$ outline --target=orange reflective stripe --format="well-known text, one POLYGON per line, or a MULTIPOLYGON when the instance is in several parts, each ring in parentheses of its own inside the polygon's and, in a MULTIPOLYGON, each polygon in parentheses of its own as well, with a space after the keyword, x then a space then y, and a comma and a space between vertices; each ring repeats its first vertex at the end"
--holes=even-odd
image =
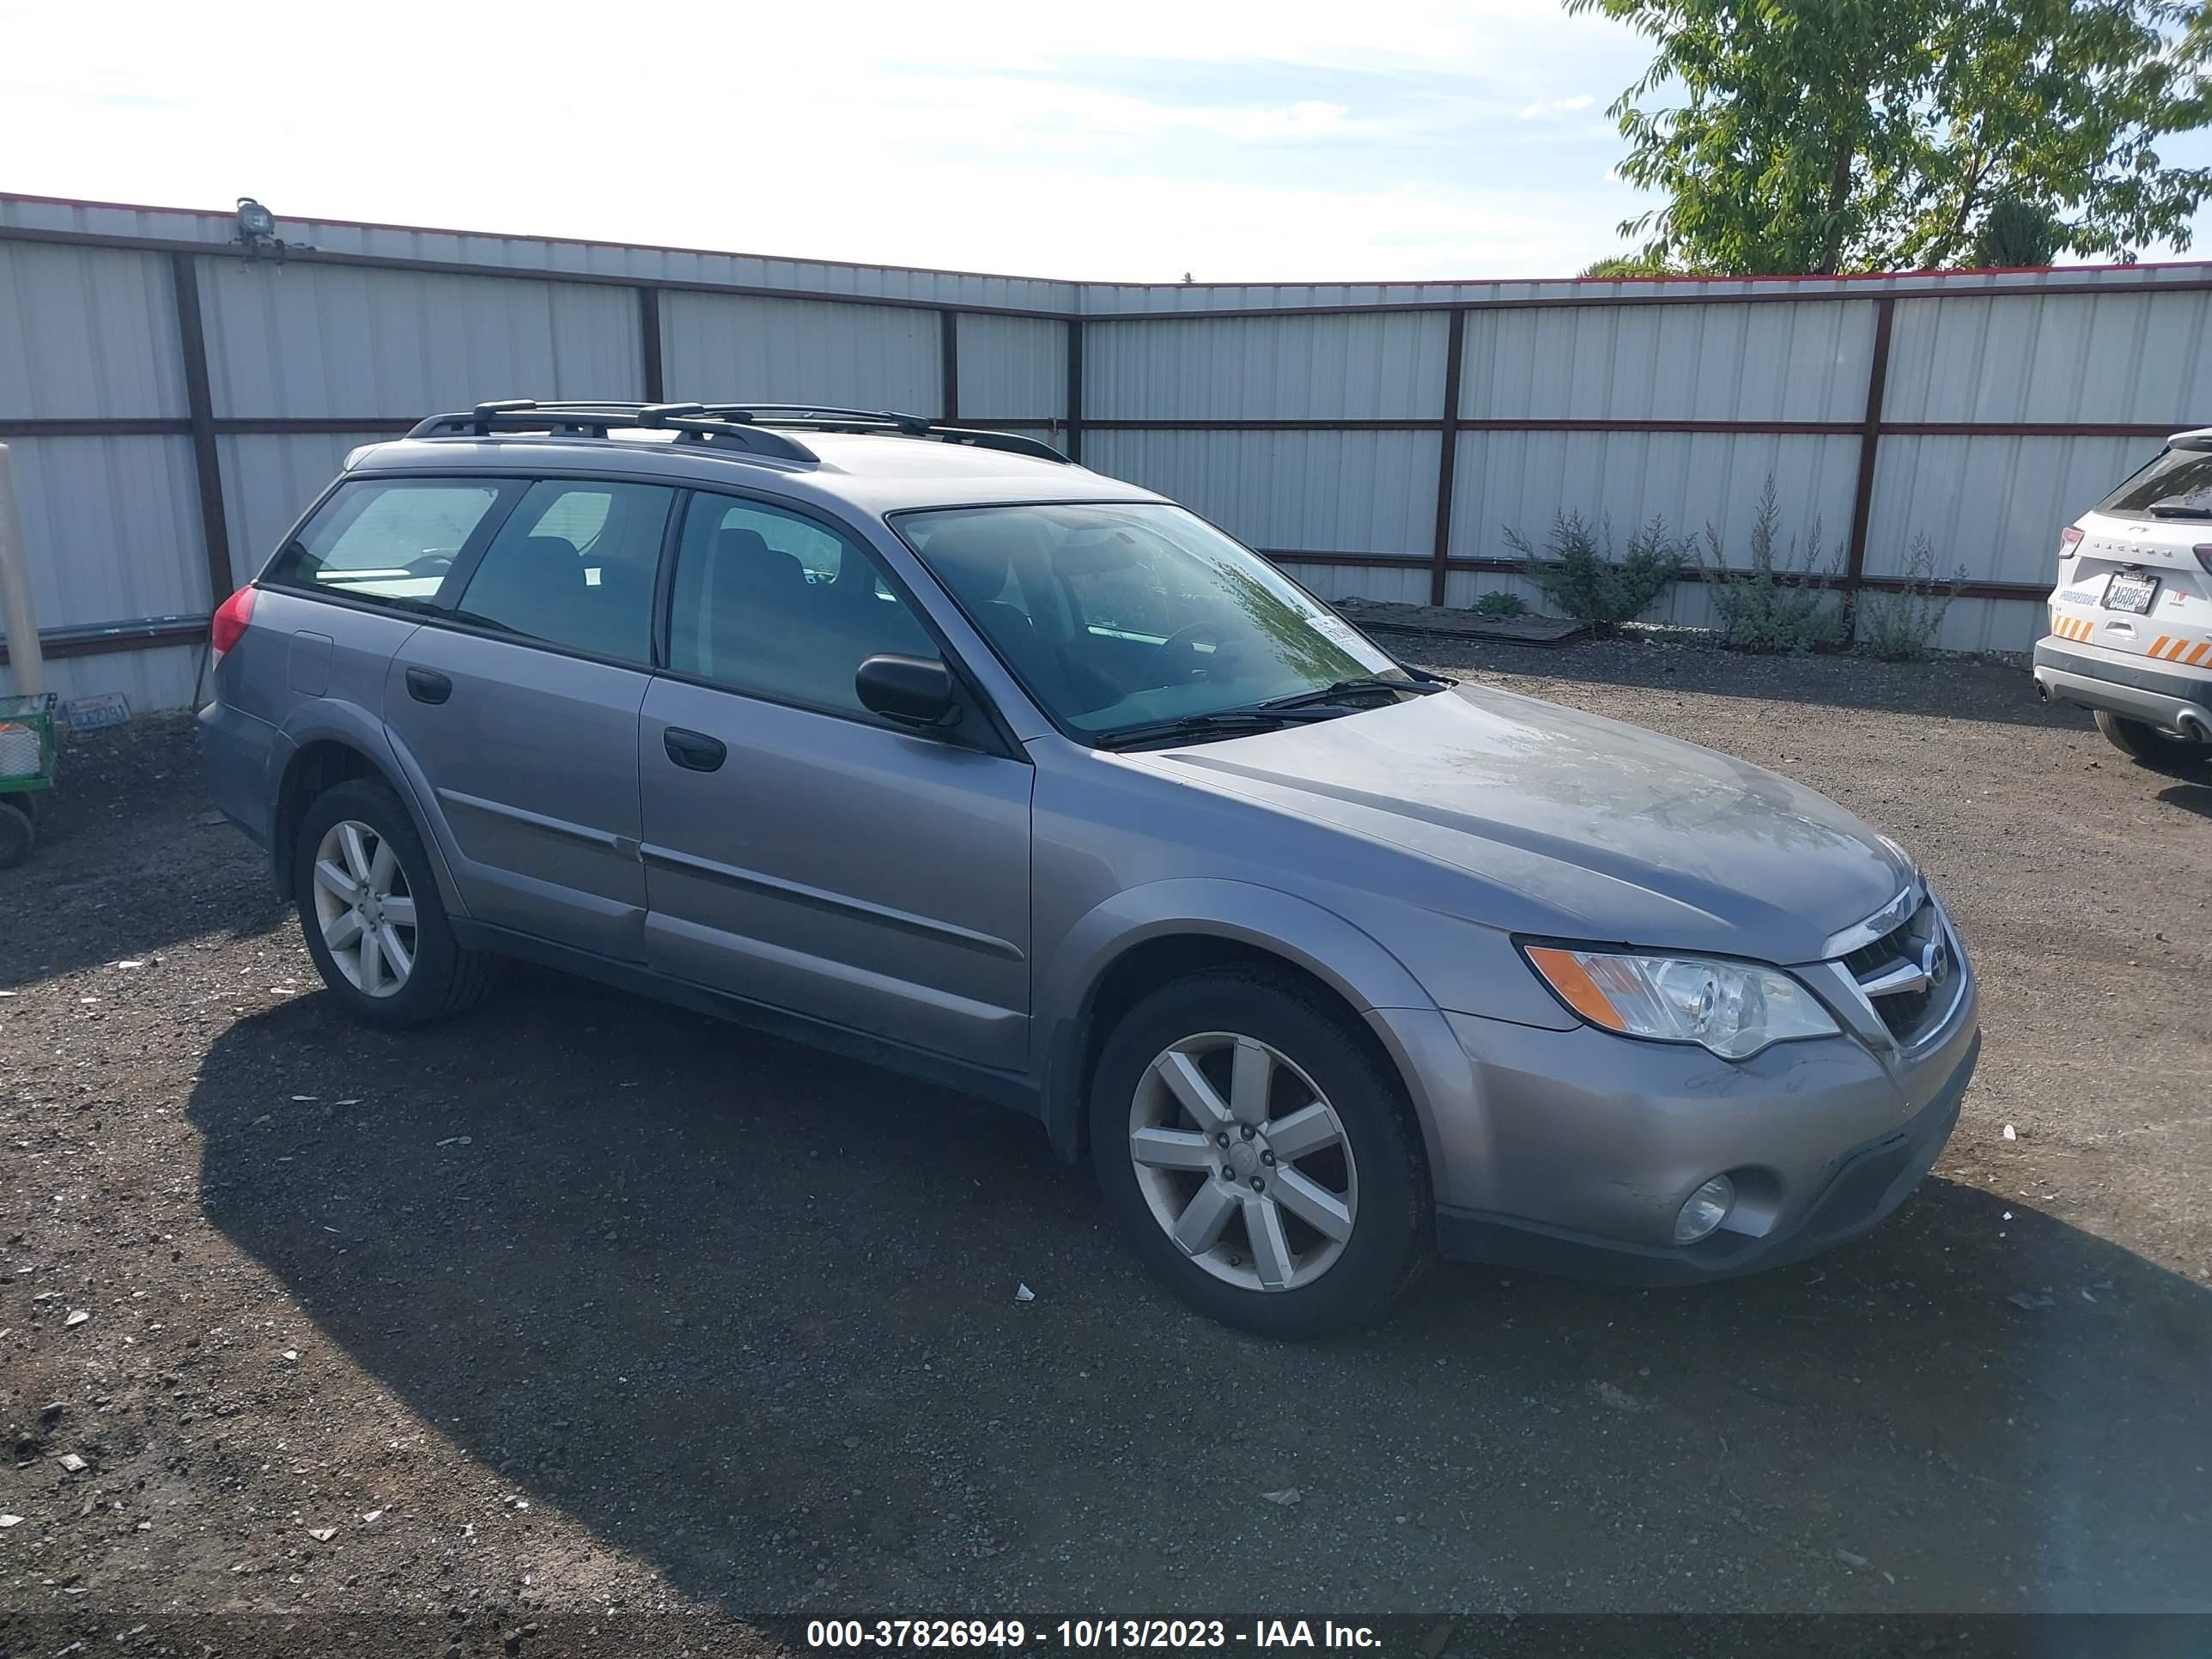
POLYGON ((2186 659, 2190 665, 2194 665, 2201 662, 2209 653, 2212 653, 2212 640, 2200 643, 2191 650, 2186 659))
POLYGON ((2159 636, 2155 642, 2149 648, 2148 653, 2155 658, 2162 656, 2170 641, 2170 636, 2159 636))

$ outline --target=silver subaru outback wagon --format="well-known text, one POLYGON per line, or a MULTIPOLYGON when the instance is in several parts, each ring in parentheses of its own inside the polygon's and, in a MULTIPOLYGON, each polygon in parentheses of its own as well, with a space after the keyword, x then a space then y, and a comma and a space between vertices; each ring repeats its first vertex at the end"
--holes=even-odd
POLYGON ((199 715, 204 752, 222 808, 265 849, 332 996, 359 1020, 393 1029, 454 1013, 487 994, 503 958, 528 958, 973 1091, 1036 1115, 1061 1157, 1091 1155, 1107 1206, 1164 1283, 1212 1316, 1286 1337, 1338 1330, 1375 1315, 1433 1254, 1653 1284, 1692 1284, 1795 1260, 1876 1224, 1928 1171, 1952 1128, 1979 1048, 1975 981, 1943 906, 1897 844, 1797 784, 1705 749, 1495 689, 1459 685, 1400 663, 1250 550, 1160 495, 1086 471, 1039 441, 898 416, 787 406, 503 404, 424 421, 405 440, 363 448, 214 623, 214 700, 199 715))

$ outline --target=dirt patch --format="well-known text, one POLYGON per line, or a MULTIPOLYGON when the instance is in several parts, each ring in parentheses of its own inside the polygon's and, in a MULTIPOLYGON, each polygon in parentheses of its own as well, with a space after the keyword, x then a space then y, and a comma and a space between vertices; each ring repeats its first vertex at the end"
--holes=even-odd
POLYGON ((405 1038, 361 1031, 332 1010, 258 856, 208 814, 185 726, 148 726, 75 746, 33 863, 0 882, 0 1616, 119 1633, 144 1616, 251 1611, 266 1632, 404 1616, 488 1653, 526 1626, 671 1619, 729 1650, 763 1610, 1588 1609, 2203 1608, 2212 1601, 2212 1416, 2203 1407, 2212 1358, 2212 1118, 2203 1103, 2212 884, 2203 854, 2212 787, 2136 769, 2013 670, 1761 660, 1626 641, 1536 651, 1422 644, 1423 660, 1742 753, 1838 798, 1912 848, 1953 906, 1985 983, 1986 1055, 1937 1176, 1871 1239, 1780 1273, 1686 1292, 1630 1292, 1491 1271, 1440 1269, 1381 1330, 1323 1347, 1275 1347, 1209 1326, 1154 1291, 1110 1235, 1085 1176, 1055 1164, 1034 1127, 975 1102, 566 979, 520 973, 477 1016, 405 1038))

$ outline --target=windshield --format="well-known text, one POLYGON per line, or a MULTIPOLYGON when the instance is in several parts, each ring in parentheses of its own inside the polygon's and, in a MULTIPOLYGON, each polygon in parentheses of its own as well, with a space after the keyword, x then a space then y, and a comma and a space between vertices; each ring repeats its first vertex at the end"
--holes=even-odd
POLYGON ((2170 514, 2190 513, 2191 516, 2212 507, 2212 452, 2170 447, 2116 489, 2096 510, 2107 515, 2154 516, 2160 508, 2170 514))
POLYGON ((1162 503, 998 506, 904 513, 893 521, 1032 695, 1061 725, 1089 736, 1237 709, 1370 676, 1418 687, 1389 657, 1254 554, 1185 510, 1162 503))

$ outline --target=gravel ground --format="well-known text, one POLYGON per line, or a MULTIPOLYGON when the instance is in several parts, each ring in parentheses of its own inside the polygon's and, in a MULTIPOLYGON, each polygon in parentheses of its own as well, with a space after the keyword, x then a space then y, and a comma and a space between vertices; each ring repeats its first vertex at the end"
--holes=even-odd
POLYGON ((714 1651, 760 1644, 730 1620, 766 1610, 955 1612, 1701 1609, 1881 1611, 2212 1607, 2212 1228, 2208 1037, 2190 991, 2208 975, 2211 787, 2137 769, 2011 668, 1758 660, 1643 641, 1535 650, 1420 643, 1425 660, 1740 752, 1833 795, 1913 848, 1951 902, 1985 983, 1985 1060, 1936 1177, 1872 1238, 1781 1273, 1688 1291, 1632 1292, 1480 1269, 1439 1267, 1380 1330, 1324 1346, 1278 1347, 1207 1325, 1154 1290, 1111 1237, 1085 1176, 1057 1165, 1032 1126, 973 1101, 549 974, 520 973, 477 1015, 402 1038, 356 1030, 332 1010, 257 854, 208 815, 186 726, 151 723, 76 747, 33 863, 0 878, 0 1625, 74 1617, 97 1632, 144 1616, 216 1612, 424 1618, 471 1650, 546 1651, 550 1630, 670 1615, 714 1651))

